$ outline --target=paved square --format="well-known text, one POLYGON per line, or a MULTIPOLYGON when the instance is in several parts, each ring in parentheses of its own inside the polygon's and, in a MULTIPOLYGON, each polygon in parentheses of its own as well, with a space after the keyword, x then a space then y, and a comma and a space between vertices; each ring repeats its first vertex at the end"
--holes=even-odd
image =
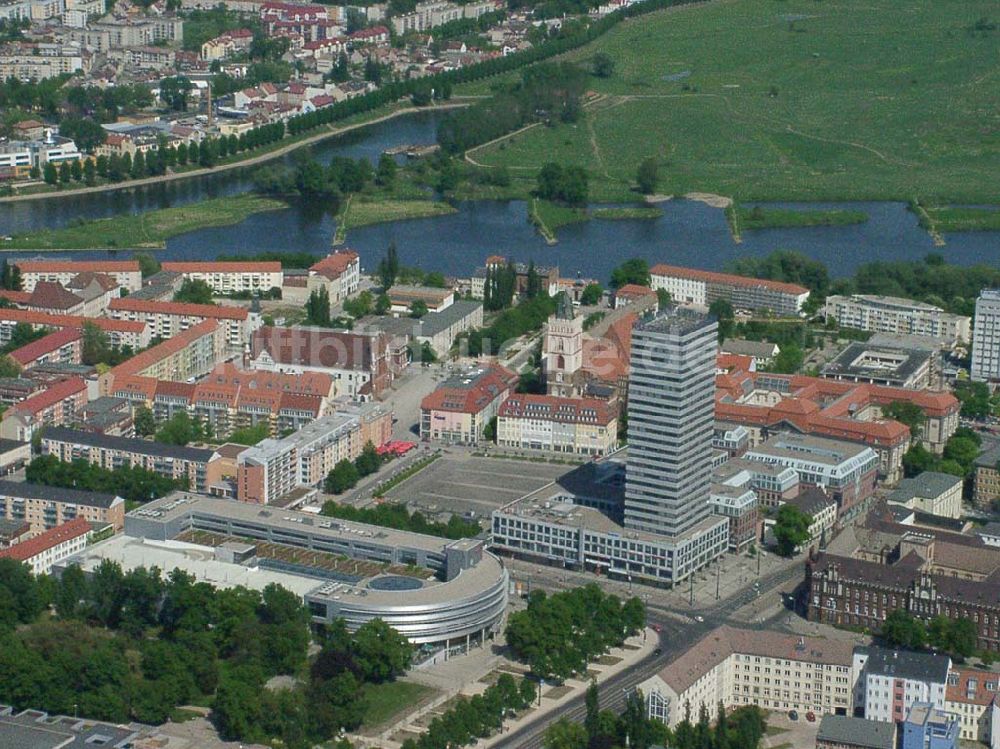
POLYGON ((391 490, 386 497, 397 502, 405 502, 412 509, 418 509, 429 514, 445 512, 462 515, 473 511, 478 519, 489 516, 491 511, 547 484, 576 467, 575 466, 461 455, 446 455, 407 481, 391 490))

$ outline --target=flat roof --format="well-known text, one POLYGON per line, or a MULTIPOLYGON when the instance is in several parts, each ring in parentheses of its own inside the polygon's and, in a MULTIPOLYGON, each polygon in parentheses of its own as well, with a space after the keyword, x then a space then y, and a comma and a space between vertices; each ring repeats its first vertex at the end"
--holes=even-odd
POLYGON ((477 309, 483 308, 482 302, 470 300, 458 300, 439 312, 430 312, 419 320, 419 326, 414 333, 419 336, 433 336, 445 330, 461 320, 475 313, 477 309))
POLYGON ((753 459, 753 455, 763 455, 784 458, 797 459, 834 466, 872 450, 866 445, 838 440, 828 439, 810 435, 787 433, 779 433, 746 453, 745 458, 753 459))
POLYGON ((856 717, 827 714, 822 716, 816 740, 868 749, 895 749, 896 741, 896 728, 895 723, 875 721, 856 717))
POLYGON ((962 484, 962 478, 951 474, 932 471, 925 471, 913 477, 902 479, 895 490, 888 495, 888 501, 904 503, 914 498, 934 499, 962 484))
POLYGON ((112 494, 93 492, 75 489, 58 487, 32 483, 0 480, 0 496, 7 496, 16 498, 33 499, 106 508, 111 507, 115 500, 124 501, 112 494))
POLYGON ((866 343, 853 342, 849 345, 822 369, 822 376, 877 377, 907 380, 928 363, 933 353, 926 350, 906 349, 899 347, 877 346, 866 343), (881 365, 876 364, 874 360, 879 357, 887 363, 881 365))
POLYGON ((222 517, 230 520, 265 524, 271 527, 302 532, 306 530, 322 535, 357 541, 366 537, 383 545, 423 550, 440 554, 451 541, 447 539, 322 516, 299 511, 252 504, 178 491, 148 503, 129 512, 127 517, 166 522, 194 513, 222 517))
POLYGON ((62 427, 46 427, 41 439, 113 450, 117 450, 161 457, 181 459, 196 462, 206 462, 215 454, 214 450, 174 445, 136 438, 121 437, 70 429, 62 427))

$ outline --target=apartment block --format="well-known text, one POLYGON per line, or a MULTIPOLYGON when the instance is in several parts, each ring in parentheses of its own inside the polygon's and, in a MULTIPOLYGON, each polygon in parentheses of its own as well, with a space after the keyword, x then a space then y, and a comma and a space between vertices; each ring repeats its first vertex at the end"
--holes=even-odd
POLYGON ((775 508, 799 495, 801 489, 798 471, 790 467, 739 458, 732 458, 716 468, 713 474, 713 482, 751 489, 757 497, 761 508, 775 508))
POLYGON ((726 299, 737 309, 768 310, 781 315, 799 315, 809 295, 809 290, 799 285, 663 264, 651 267, 651 285, 654 290, 664 289, 670 294, 673 303, 707 308, 717 299, 726 299))
POLYGON ((973 490, 972 499, 974 505, 979 509, 990 510, 994 500, 1000 498, 1000 445, 993 445, 985 449, 974 461, 973 490))
POLYGON ((888 503, 900 505, 926 514, 955 519, 961 518, 962 512, 963 481, 961 477, 933 471, 925 471, 912 478, 904 478, 888 497, 888 503))
POLYGON ((496 441, 499 446, 595 456, 608 454, 614 450, 618 442, 617 411, 606 402, 596 399, 572 398, 559 398, 552 396, 524 394, 513 394, 502 403, 497 414, 496 441))
POLYGON ((970 340, 970 317, 948 313, 933 305, 904 298, 886 296, 857 294, 848 296, 834 295, 828 297, 824 311, 827 320, 834 320, 842 327, 879 333, 900 334, 912 334, 931 337, 951 343, 970 340))
POLYGON ((34 575, 48 574, 53 566, 84 549, 92 532, 92 525, 86 520, 79 517, 45 531, 32 538, 5 549, 0 549, 0 558, 5 558, 24 563, 29 567, 34 575))
POLYGON ((205 320, 149 349, 144 350, 101 376, 100 386, 102 395, 112 394, 123 378, 148 378, 154 380, 168 380, 181 382, 205 375, 232 355, 226 341, 225 328, 215 320, 205 320))
MULTIPOLYGON (((301 486, 315 487, 321 483, 339 461, 357 459, 370 437, 386 433, 386 424, 391 431, 391 413, 376 404, 361 404, 350 409, 330 414, 304 426, 296 432, 281 439, 267 439, 242 452, 237 459, 237 497, 240 501, 256 504, 271 504, 289 492, 301 486)), ((382 443, 371 440, 377 447, 382 443)))
POLYGON ((63 461, 83 460, 91 464, 110 470, 115 470, 123 466, 136 467, 155 472, 168 478, 187 481, 189 490, 207 494, 210 487, 221 480, 222 460, 214 450, 171 445, 142 439, 120 437, 57 427, 45 429, 42 436, 42 452, 63 461))
POLYGON ((38 281, 54 281, 66 286, 79 274, 88 272, 108 275, 130 292, 139 290, 142 286, 142 277, 138 261, 77 261, 55 260, 16 260, 15 262, 22 275, 22 287, 24 291, 31 292, 38 281))
POLYGON ((78 518, 99 525, 108 524, 120 531, 124 526, 125 500, 115 495, 55 487, 38 484, 0 480, 0 518, 26 523, 30 526, 30 532, 35 535, 78 518))
POLYGON ((10 357, 24 369, 38 365, 55 363, 66 364, 80 364, 82 360, 82 331, 74 328, 63 328, 34 341, 11 352, 10 357))
POLYGON ((688 715, 698 715, 703 708, 711 713, 721 703, 729 709, 749 704, 781 712, 794 709, 803 714, 810 711, 818 714, 848 714, 853 706, 854 667, 851 644, 820 637, 801 637, 765 630, 746 630, 723 626, 709 633, 678 658, 637 686, 646 700, 648 715, 673 728, 688 715))
POLYGON ((900 749, 957 749, 959 738, 959 724, 958 717, 929 703, 913 703, 901 727, 901 742, 900 749))
POLYGON ((949 656, 876 647, 859 647, 854 650, 852 666, 857 678, 854 694, 854 707, 862 711, 865 717, 870 720, 899 723, 904 720, 915 704, 926 703, 938 709, 944 709, 948 675, 951 668, 951 660, 949 656))
POLYGON ((1000 381, 1000 289, 984 289, 977 300, 975 310, 975 321, 972 339, 972 357, 970 373, 973 380, 987 382, 1000 381))
POLYGON ((114 320, 100 317, 91 318, 80 316, 50 314, 31 310, 8 308, 0 308, 0 343, 10 342, 14 328, 19 323, 31 325, 33 329, 46 328, 73 328, 79 330, 86 324, 92 324, 106 333, 112 346, 127 346, 136 350, 149 345, 150 339, 147 327, 144 323, 114 320))
POLYGON ((462 443, 476 443, 482 438, 484 430, 493 418, 498 415, 501 404, 512 394, 518 379, 518 375, 497 363, 486 367, 454 375, 442 383, 421 401, 420 438, 462 443))
POLYGON ((181 274, 187 279, 205 281, 216 294, 224 295, 236 293, 264 294, 274 288, 281 289, 284 277, 280 262, 166 262, 162 263, 162 270, 181 274))
POLYGON ((139 299, 129 296, 112 300, 108 307, 108 316, 114 319, 138 321, 146 324, 152 336, 167 340, 207 320, 213 320, 225 329, 226 344, 232 351, 241 352, 249 345, 253 330, 248 309, 234 306, 193 304, 139 299))
POLYGON ((63 425, 73 420, 76 414, 88 400, 87 384, 82 378, 72 377, 61 381, 5 410, 0 425, 0 438, 25 442, 30 442, 35 432, 44 427, 63 425))

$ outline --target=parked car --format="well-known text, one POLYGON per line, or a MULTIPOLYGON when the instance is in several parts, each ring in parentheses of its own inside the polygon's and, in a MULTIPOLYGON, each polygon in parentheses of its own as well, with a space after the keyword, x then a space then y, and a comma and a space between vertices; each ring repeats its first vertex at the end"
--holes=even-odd
POLYGON ((789 719, 793 721, 797 721, 799 716, 796 710, 790 710, 787 714, 789 719))
POLYGON ((816 716, 814 712, 811 711, 806 713, 806 720, 811 723, 816 721, 816 716))

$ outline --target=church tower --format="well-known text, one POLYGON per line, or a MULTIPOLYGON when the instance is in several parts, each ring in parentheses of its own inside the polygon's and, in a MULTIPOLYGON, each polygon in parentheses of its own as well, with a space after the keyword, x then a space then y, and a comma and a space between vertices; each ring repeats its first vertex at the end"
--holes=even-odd
POLYGON ((561 397, 574 397, 578 395, 574 389, 573 376, 582 366, 583 330, 583 320, 575 315, 572 304, 565 292, 559 294, 557 311, 548 321, 543 347, 543 370, 546 392, 550 395, 561 397))

